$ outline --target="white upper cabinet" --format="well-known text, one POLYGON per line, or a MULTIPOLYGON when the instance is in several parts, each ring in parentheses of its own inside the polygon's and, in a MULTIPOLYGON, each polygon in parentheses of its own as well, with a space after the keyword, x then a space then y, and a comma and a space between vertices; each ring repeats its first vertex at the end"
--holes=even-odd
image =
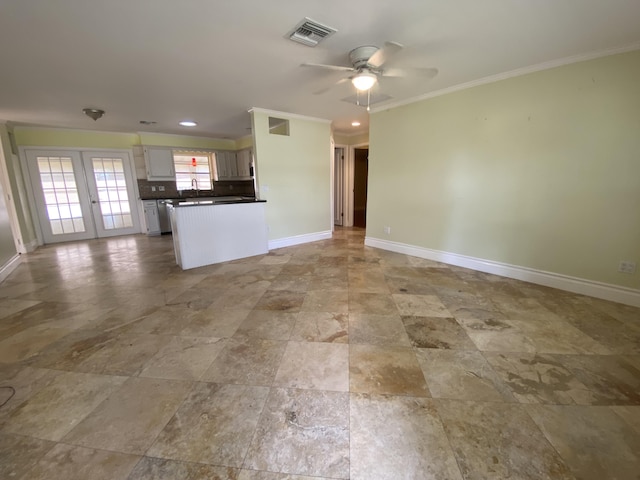
POLYGON ((145 162, 147 173, 147 179, 154 181, 168 181, 175 180, 175 172, 173 156, 173 152, 171 148, 167 147, 157 147, 145 146, 144 151, 145 162))
POLYGON ((252 150, 249 148, 237 151, 237 173, 238 177, 251 177, 252 154, 252 150))
POLYGON ((236 152, 230 151, 216 151, 216 163, 218 175, 218 179, 221 180, 229 179, 238 177, 238 168, 236 158, 236 152))

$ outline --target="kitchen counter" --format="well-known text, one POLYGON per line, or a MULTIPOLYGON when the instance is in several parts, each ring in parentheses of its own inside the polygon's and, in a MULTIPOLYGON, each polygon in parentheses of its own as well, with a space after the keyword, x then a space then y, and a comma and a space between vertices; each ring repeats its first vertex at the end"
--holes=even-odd
POLYGON ((216 204, 214 205, 243 203, 263 203, 267 201, 263 200, 260 200, 253 197, 236 197, 231 196, 227 197, 204 197, 198 198, 198 197, 186 199, 173 200, 173 205, 177 207, 183 207, 203 205, 209 205, 216 204))
POLYGON ((265 209, 266 201, 239 197, 191 198, 186 201, 178 201, 168 205, 172 224, 174 248, 177 263, 183 270, 268 253, 267 227, 265 217, 265 209))

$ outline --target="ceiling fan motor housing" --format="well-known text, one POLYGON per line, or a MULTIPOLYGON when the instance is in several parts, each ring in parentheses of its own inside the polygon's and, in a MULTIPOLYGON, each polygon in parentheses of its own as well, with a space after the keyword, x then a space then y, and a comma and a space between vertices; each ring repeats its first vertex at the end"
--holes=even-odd
POLYGON ((349 53, 349 57, 352 64, 355 69, 368 68, 368 61, 371 57, 374 54, 380 49, 375 46, 361 46, 354 49, 349 53))

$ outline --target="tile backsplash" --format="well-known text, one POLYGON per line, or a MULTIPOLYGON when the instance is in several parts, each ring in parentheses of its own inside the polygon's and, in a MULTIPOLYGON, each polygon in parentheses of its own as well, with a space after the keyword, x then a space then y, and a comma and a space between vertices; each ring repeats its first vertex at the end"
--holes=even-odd
POLYGON ((215 181, 213 190, 199 190, 197 196, 194 191, 186 190, 179 192, 176 188, 176 183, 172 181, 149 181, 142 178, 137 180, 140 197, 142 199, 163 199, 188 198, 198 196, 228 196, 232 195, 249 196, 255 196, 254 184, 253 180, 235 180, 215 181), (162 191, 160 187, 165 187, 162 191))

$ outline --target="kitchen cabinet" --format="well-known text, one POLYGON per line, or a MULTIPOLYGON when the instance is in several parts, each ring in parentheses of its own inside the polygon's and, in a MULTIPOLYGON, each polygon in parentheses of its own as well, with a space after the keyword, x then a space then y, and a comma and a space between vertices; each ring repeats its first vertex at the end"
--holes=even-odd
POLYGON ((216 163, 218 176, 218 180, 222 180, 230 178, 234 178, 238 176, 238 173, 236 157, 236 153, 232 151, 217 151, 216 154, 216 163))
POLYGON ((158 210, 157 204, 156 200, 143 200, 144 213, 145 217, 146 225, 147 235, 160 235, 161 231, 158 210))
POLYGON ((151 181, 175 181, 175 172, 173 156, 173 150, 168 147, 160 147, 144 146, 144 152, 145 162, 147 173, 147 179, 151 181))
POLYGON ((252 153, 251 149, 246 149, 235 152, 231 151, 216 151, 216 163, 218 175, 218 180, 222 180, 238 178, 246 178, 251 177, 251 171, 252 153))
POLYGON ((236 152, 237 164, 237 173, 238 177, 251 177, 252 153, 252 149, 248 148, 236 152))

